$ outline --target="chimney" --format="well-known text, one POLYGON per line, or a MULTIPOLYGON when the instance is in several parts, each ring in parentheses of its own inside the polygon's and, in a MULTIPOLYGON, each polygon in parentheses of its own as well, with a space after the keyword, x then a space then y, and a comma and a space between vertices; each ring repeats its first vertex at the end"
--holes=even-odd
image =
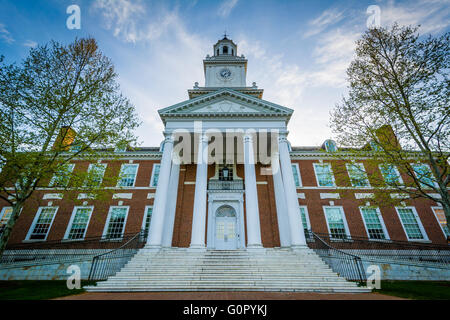
POLYGON ((76 136, 76 132, 71 127, 67 126, 63 126, 60 130, 58 135, 53 145, 53 150, 58 150, 69 151, 74 141, 76 136))
MULTIPOLYGON (((385 150, 401 150, 401 147, 399 142, 391 125, 383 125, 375 131, 375 135, 376 135, 378 144, 385 150)), ((373 150, 377 147, 373 145, 374 141, 370 141, 370 142, 366 144, 363 148, 364 149, 371 149, 373 150)))

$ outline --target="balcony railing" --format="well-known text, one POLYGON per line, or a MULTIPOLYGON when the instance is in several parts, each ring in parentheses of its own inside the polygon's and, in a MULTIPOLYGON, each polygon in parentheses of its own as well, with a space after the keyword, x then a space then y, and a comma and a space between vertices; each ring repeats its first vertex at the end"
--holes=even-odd
POLYGON ((215 180, 209 180, 208 185, 208 190, 244 190, 244 184, 243 180, 233 180, 229 181, 215 180))

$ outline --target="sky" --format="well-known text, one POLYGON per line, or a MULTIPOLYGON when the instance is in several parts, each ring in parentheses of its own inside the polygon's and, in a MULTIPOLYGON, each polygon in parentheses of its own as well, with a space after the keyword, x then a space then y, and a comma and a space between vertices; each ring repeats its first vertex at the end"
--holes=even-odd
POLYGON ((450 29, 450 0, 393 1, 361 0, 328 1, 272 0, 79 0, 0 0, 0 55, 4 55, 7 62, 19 62, 26 57, 30 48, 54 40, 67 44, 80 37, 93 36, 98 42, 101 50, 115 65, 122 91, 135 106, 142 123, 136 133, 142 146, 158 146, 163 139, 163 125, 157 110, 188 99, 187 91, 198 81, 201 87, 204 83, 202 60, 208 54, 212 55, 213 45, 226 33, 238 46, 238 55, 243 54, 248 60, 247 87, 254 82, 265 91, 262 99, 294 109, 294 113, 288 125, 289 140, 293 146, 316 146, 333 137, 329 124, 330 112, 346 93, 346 70, 354 55, 355 41, 368 29, 368 24, 379 23, 384 27, 396 22, 402 25, 421 25, 420 34, 438 35, 450 29), (67 22, 74 11, 66 12, 72 4, 80 8, 80 29, 68 29, 67 22))

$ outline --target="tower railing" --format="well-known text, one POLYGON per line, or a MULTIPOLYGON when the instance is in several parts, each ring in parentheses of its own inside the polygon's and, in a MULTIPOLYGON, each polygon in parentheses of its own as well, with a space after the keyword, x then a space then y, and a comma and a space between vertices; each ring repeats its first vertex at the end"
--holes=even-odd
POLYGON ((232 180, 226 181, 218 180, 214 179, 216 180, 209 180, 208 183, 208 190, 244 190, 244 181, 242 180, 232 180))

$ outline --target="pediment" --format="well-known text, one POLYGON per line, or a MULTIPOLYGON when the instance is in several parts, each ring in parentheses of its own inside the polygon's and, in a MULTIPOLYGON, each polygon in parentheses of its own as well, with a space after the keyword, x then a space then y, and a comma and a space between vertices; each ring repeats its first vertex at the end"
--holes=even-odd
POLYGON ((294 110, 230 89, 226 88, 192 99, 180 103, 160 110, 158 111, 162 119, 169 117, 180 116, 198 116, 203 115, 208 117, 215 116, 238 115, 284 116, 289 118, 294 110))

